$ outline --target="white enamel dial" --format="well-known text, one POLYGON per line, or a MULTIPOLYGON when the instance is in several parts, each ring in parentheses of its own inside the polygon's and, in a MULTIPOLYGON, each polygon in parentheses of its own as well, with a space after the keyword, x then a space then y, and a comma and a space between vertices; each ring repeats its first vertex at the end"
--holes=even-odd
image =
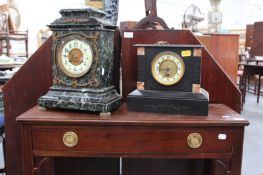
POLYGON ((155 80, 159 83, 163 85, 173 85, 180 81, 183 76, 185 71, 185 67, 184 62, 180 56, 173 52, 167 51, 163 52, 162 52, 156 56, 155 57, 152 62, 151 69, 152 67, 152 74, 155 80))
POLYGON ((72 39, 67 41, 60 47, 58 56, 58 60, 59 66, 64 73, 69 76, 75 78, 80 77, 86 74, 90 69, 92 65, 93 59, 93 54, 92 49, 88 42, 84 41, 80 39, 72 39))

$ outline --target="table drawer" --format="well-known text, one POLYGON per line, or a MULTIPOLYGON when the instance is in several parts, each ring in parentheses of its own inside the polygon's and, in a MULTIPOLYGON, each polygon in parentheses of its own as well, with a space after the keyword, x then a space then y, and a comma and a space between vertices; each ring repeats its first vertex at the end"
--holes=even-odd
POLYGON ((78 152, 82 152, 86 155, 132 155, 130 154, 137 155, 162 154, 171 155, 179 153, 181 154, 196 153, 232 153, 233 142, 234 136, 232 128, 222 127, 148 127, 102 126, 33 126, 32 129, 33 149, 35 152, 48 151, 78 152))

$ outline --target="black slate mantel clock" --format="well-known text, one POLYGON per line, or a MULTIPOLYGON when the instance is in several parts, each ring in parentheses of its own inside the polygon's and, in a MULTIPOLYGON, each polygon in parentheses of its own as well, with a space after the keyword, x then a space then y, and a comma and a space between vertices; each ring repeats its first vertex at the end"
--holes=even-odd
POLYGON ((137 89, 129 94, 127 98, 128 111, 152 112, 177 114, 194 115, 208 115, 208 94, 200 87, 201 81, 201 62, 202 46, 198 45, 173 45, 165 44, 157 45, 159 44, 152 45, 142 44, 134 45, 137 49, 137 89))
POLYGON ((113 80, 112 73, 113 69, 114 31, 116 27, 109 22, 101 18, 106 14, 102 11, 91 7, 86 9, 65 9, 60 11, 62 17, 56 20, 49 26, 53 32, 53 44, 52 48, 53 56, 53 64, 52 68, 53 78, 53 84, 47 94, 39 98, 39 106, 47 108, 58 108, 78 110, 98 112, 102 114, 106 114, 120 106, 121 102, 121 97, 117 93, 113 85, 113 80))

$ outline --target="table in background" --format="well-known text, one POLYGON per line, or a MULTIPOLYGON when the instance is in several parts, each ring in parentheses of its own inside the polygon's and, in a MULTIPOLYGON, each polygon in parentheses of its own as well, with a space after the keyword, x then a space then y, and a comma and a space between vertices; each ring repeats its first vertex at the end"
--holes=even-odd
POLYGON ((6 74, 5 71, 10 70, 11 72, 14 68, 18 68, 22 66, 24 64, 22 63, 17 63, 13 64, 0 64, 0 83, 1 85, 5 84, 8 80, 12 78, 12 77, 15 73, 15 72, 10 74, 6 74))
POLYGON ((247 83, 246 83, 249 76, 258 75, 259 75, 257 93, 257 102, 259 102, 260 93, 261 83, 261 77, 263 74, 263 66, 257 65, 244 64, 243 66, 244 66, 242 81, 242 86, 241 84, 242 88, 241 87, 242 91, 242 99, 243 103, 245 102, 246 90, 247 83))
POLYGON ((247 64, 251 63, 255 63, 256 65, 260 65, 258 64, 263 62, 263 57, 258 57, 260 58, 255 57, 257 58, 248 59, 247 62, 247 64))
MULTIPOLYGON (((240 115, 225 105, 217 104, 211 104, 209 107, 209 116, 187 116, 167 114, 145 113, 128 112, 125 103, 108 119, 100 119, 97 114, 93 114, 47 110, 40 110, 37 106, 32 108, 17 118, 18 123, 22 126, 21 134, 23 149, 23 167, 24 175, 33 175, 36 165, 34 161, 34 157, 103 157, 146 158, 207 159, 222 159, 227 160, 227 164, 223 164, 224 168, 225 174, 237 175, 241 175, 242 153, 243 145, 244 129, 249 123, 240 115), (189 142, 195 144, 197 140, 191 140, 191 136, 196 136, 200 134, 202 143, 200 147, 195 148, 191 148, 189 142), (66 140, 69 135, 68 141, 72 143, 77 140, 76 144, 69 145, 62 139, 66 140)), ((207 174, 218 174, 218 172, 210 172, 207 174)), ((122 172, 126 175, 132 172, 122 172)))
POLYGON ((12 70, 13 68, 20 67, 24 64, 22 63, 19 63, 15 64, 0 64, 0 69, 1 71, 6 70, 12 70))

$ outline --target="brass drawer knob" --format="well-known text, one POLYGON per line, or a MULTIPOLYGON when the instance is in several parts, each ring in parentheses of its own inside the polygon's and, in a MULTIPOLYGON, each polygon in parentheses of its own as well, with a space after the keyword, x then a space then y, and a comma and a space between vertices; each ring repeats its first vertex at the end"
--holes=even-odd
POLYGON ((69 147, 73 147, 77 145, 78 141, 78 135, 74 132, 70 132, 72 131, 64 133, 63 138, 63 142, 65 146, 69 147))
POLYGON ((189 135, 187 139, 187 143, 190 148, 199 148, 202 144, 202 136, 198 133, 193 133, 189 135))

